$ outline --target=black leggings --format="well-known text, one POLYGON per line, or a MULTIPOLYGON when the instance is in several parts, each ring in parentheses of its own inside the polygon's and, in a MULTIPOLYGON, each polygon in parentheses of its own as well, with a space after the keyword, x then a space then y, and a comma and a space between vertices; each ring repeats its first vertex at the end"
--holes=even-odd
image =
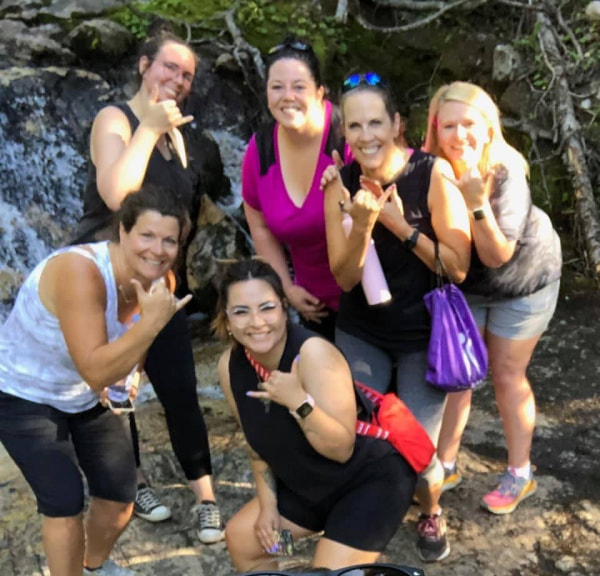
MULTIPOLYGON (((167 425, 173 450, 188 480, 196 480, 207 474, 212 474, 212 470, 207 429, 197 400, 195 367, 187 318, 184 310, 180 310, 162 330, 149 349, 144 368, 162 405, 165 410, 167 425)), ((131 413, 130 424, 137 466, 140 466, 139 443, 135 417, 131 413)))

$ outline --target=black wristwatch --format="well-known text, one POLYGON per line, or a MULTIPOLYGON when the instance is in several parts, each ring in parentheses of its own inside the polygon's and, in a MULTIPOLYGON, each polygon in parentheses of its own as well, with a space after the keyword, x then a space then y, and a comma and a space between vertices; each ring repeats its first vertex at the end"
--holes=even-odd
POLYGON ((414 229, 413 232, 409 238, 403 241, 403 245, 406 249, 410 251, 414 250, 415 247, 417 243, 418 238, 420 234, 419 230, 414 229))
POLYGON ((484 209, 483 207, 479 207, 479 208, 473 210, 472 213, 475 220, 482 220, 486 218, 486 214, 484 209))
POLYGON ((290 410, 290 414, 299 421, 304 419, 312 412, 314 408, 315 402, 313 398, 310 394, 307 394, 305 401, 297 408, 294 410, 290 410))

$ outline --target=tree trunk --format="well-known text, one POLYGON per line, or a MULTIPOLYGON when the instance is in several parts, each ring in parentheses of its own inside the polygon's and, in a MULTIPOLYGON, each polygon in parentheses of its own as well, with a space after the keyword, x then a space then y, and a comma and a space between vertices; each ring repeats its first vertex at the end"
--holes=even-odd
POLYGON ((600 230, 598 213, 584 151, 585 147, 580 125, 576 117, 566 72, 555 35, 555 30, 548 16, 543 12, 538 12, 535 17, 540 26, 541 45, 547 56, 547 61, 553 72, 553 88, 557 119, 564 148, 564 157, 572 182, 575 200, 575 229, 579 231, 579 236, 582 250, 587 258, 587 264, 590 275, 600 278, 600 230))
POLYGON ((335 15, 335 20, 345 24, 347 20, 348 10, 348 0, 338 0, 337 8, 335 15))

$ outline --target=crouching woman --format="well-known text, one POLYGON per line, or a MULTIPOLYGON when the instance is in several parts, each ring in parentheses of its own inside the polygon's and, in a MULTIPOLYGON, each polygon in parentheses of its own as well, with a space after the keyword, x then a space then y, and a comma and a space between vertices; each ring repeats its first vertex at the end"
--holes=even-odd
POLYGON ((316 547, 313 565, 332 569, 376 560, 396 531, 410 503, 416 480, 415 473, 400 454, 386 441, 354 435, 357 412, 353 382, 349 367, 343 356, 331 343, 302 327, 288 323, 288 306, 279 276, 267 263, 257 259, 232 263, 223 273, 214 328, 219 336, 230 339, 232 345, 221 357, 218 367, 220 382, 231 409, 240 423, 250 449, 251 466, 255 477, 257 495, 233 516, 226 528, 227 545, 236 570, 271 569, 277 565, 271 554, 278 552, 278 533, 283 529, 290 531, 294 540, 321 531, 325 532, 316 547))
POLYGON ((40 263, 25 281, 6 322, 0 329, 0 439, 36 495, 38 510, 43 515, 42 538, 51 576, 80 576, 86 574, 124 576, 134 573, 113 563, 107 556, 129 520, 136 491, 135 463, 127 419, 104 408, 98 401, 102 390, 136 370, 156 336, 172 317, 189 299, 176 300, 165 280, 177 256, 182 228, 185 221, 185 209, 169 191, 149 185, 125 198, 120 213, 119 241, 95 243, 59 249, 40 263), (83 521, 84 489, 80 468, 86 477, 91 498, 85 526, 83 521), (132 325, 133 315, 139 314, 139 319, 132 325))

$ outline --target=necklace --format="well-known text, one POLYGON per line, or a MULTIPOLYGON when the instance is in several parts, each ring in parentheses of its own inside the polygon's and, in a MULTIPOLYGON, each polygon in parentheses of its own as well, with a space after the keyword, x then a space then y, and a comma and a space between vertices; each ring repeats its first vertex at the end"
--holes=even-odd
MULTIPOLYGON (((122 271, 123 267, 121 261, 121 255, 119 251, 119 247, 115 245, 114 249, 115 263, 113 273, 116 283, 118 278, 126 276, 122 271)), ((122 300, 126 304, 131 304, 136 301, 136 295, 134 291, 133 296, 128 296, 128 292, 124 285, 120 282, 117 283, 117 288, 122 300)))
POLYGON ((118 287, 118 290, 123 299, 124 303, 129 304, 133 303, 135 299, 134 298, 130 298, 127 296, 127 292, 123 285, 119 283, 118 287))

